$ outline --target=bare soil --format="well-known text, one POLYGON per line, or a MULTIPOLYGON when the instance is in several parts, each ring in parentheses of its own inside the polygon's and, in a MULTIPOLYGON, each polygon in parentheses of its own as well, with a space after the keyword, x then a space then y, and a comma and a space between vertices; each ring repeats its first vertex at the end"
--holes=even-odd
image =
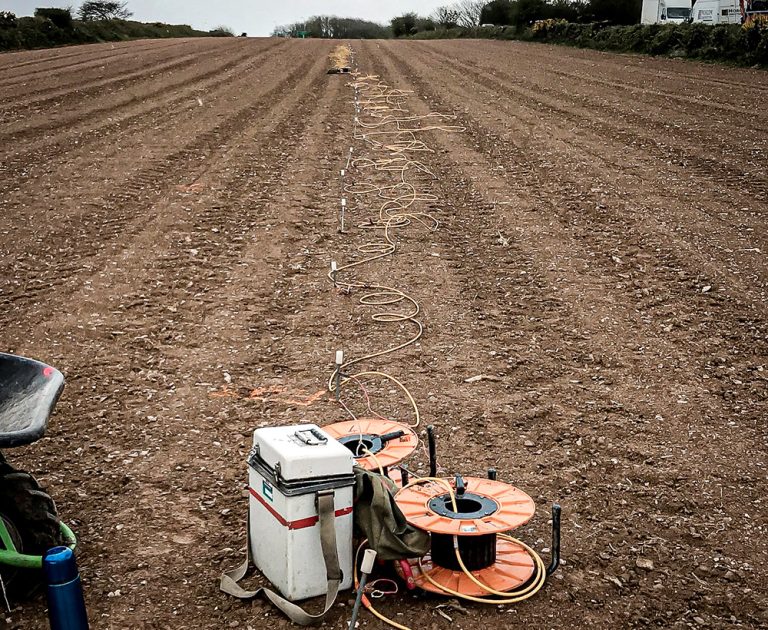
MULTIPOLYGON (((352 42, 360 69, 414 94, 408 104, 414 113, 454 113, 465 134, 429 133, 425 163, 438 177, 419 179, 441 228, 402 231, 396 257, 370 266, 371 280, 395 282, 421 302, 425 335, 418 345, 371 364, 404 379, 439 436, 440 463, 446 474, 482 475, 489 465, 536 500, 539 513, 517 534, 547 556, 550 503, 562 503, 564 564, 540 594, 517 607, 469 606, 450 623, 435 612, 437 597, 403 595, 380 602, 381 611, 414 628, 765 627, 768 623, 766 416, 768 397, 768 174, 768 83, 764 72, 516 42, 352 42)), ((323 392, 337 347, 352 356, 376 350, 411 331, 373 324, 355 297, 336 293, 325 278, 331 260, 351 261, 364 238, 353 219, 370 214, 363 198, 351 202, 352 231, 337 233, 341 169, 352 141, 353 108, 348 76, 324 74, 334 41, 197 39, 97 45, 0 55, 0 349, 42 359, 64 371, 68 383, 45 440, 6 455, 39 478, 81 540, 79 559, 93 628, 282 628, 290 625, 264 601, 243 604, 218 593, 218 574, 242 560, 247 500, 245 461, 254 427, 303 421, 325 424, 346 416, 323 392)), ((0 617, 9 628, 47 628, 45 602, 37 598, 0 617)), ((395 419, 408 420, 408 408, 384 389, 373 396, 374 405, 395 419)), ((346 628, 350 596, 343 596, 327 627, 346 628)), ((367 614, 362 627, 383 627, 367 614)))

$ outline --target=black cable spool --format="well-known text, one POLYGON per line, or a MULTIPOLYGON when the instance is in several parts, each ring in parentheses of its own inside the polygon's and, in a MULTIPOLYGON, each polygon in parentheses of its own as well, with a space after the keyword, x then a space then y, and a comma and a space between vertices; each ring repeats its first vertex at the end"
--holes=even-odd
MULTIPOLYGON (((483 518, 497 512, 498 506, 494 501, 484 496, 468 492, 462 492, 456 499, 456 511, 454 511, 450 495, 446 494, 434 497, 429 503, 429 507, 437 514, 455 519, 466 520, 483 518)), ((487 568, 496 562, 497 544, 496 533, 482 535, 470 535, 458 536, 458 542, 461 558, 468 570, 475 571, 487 568)), ((431 532, 431 555, 433 563, 444 568, 457 571, 461 570, 454 548, 454 535, 431 532)))
MULTIPOLYGON (((461 558, 468 570, 475 571, 489 567, 496 562, 497 540, 496 533, 477 536, 458 536, 459 548, 461 558)), ((444 568, 456 571, 462 571, 454 550, 453 535, 431 533, 431 556, 433 563, 444 568)))

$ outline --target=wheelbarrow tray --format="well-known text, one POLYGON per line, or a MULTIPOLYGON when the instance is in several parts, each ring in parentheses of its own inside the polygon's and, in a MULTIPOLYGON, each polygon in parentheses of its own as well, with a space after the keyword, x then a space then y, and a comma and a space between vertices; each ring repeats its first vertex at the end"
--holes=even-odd
POLYGON ((63 375, 56 369, 40 362, 11 354, 0 353, 0 449, 19 446, 31 443, 39 439, 44 435, 49 418, 55 406, 64 385, 63 375))

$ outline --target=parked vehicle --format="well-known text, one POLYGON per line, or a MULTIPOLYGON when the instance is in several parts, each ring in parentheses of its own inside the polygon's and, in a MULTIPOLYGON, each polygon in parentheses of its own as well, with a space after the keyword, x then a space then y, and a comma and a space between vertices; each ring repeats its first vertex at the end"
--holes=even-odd
POLYGON ((736 24, 747 23, 759 16, 768 16, 768 0, 696 0, 693 7, 692 21, 696 23, 714 24, 736 24))
POLYGON ((643 0, 641 18, 641 24, 680 24, 689 21, 691 17, 692 4, 692 0, 643 0))
POLYGON ((713 24, 740 24, 742 21, 742 11, 739 0, 696 0, 692 10, 693 22, 698 23, 713 24))

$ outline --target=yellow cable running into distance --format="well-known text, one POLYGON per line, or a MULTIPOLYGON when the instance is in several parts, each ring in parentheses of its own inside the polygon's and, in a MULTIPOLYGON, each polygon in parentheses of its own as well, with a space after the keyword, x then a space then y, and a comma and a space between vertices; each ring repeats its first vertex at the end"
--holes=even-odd
MULTIPOLYGON (((338 366, 329 377, 328 390, 341 392, 352 381, 375 377, 389 381, 398 387, 405 396, 413 412, 412 428, 419 426, 421 419, 418 405, 406 385, 392 375, 379 370, 369 370, 350 374, 349 369, 358 364, 400 351, 417 342, 423 334, 423 325, 417 317, 421 309, 419 303, 411 296, 396 287, 357 279, 354 274, 362 266, 393 255, 397 250, 395 231, 417 224, 430 231, 438 230, 439 222, 431 214, 414 209, 417 203, 434 203, 439 199, 433 194, 419 192, 408 176, 415 173, 436 179, 435 175, 421 162, 412 158, 409 154, 434 151, 416 135, 434 131, 461 132, 465 129, 454 125, 432 124, 436 121, 451 121, 454 117, 434 112, 421 116, 411 115, 405 107, 406 98, 412 93, 390 87, 376 76, 355 74, 350 85, 361 98, 357 99, 358 112, 355 117, 354 138, 362 141, 369 150, 380 155, 350 159, 347 166, 362 174, 370 173, 375 180, 361 180, 343 185, 343 193, 360 197, 374 195, 380 199, 377 215, 359 224, 359 230, 379 230, 382 238, 369 241, 358 247, 359 259, 339 266, 327 275, 335 286, 344 292, 364 291, 359 300, 361 305, 383 308, 371 316, 372 320, 381 323, 392 323, 410 327, 413 331, 405 341, 352 359, 338 366), (389 173, 396 177, 395 183, 380 183, 389 173)), ((347 406, 343 405, 350 415, 354 416, 347 406)))
MULTIPOLYGON (((417 204, 438 202, 437 195, 418 191, 413 176, 436 178, 435 174, 415 156, 420 153, 435 153, 421 137, 425 134, 437 132, 462 133, 464 128, 450 123, 455 120, 455 116, 434 112, 414 116, 405 106, 412 92, 393 88, 376 76, 353 73, 351 87, 355 90, 357 111, 354 121, 354 139, 361 140, 374 157, 352 157, 351 149, 347 167, 370 178, 343 184, 343 193, 358 197, 375 196, 380 202, 376 215, 357 225, 360 230, 380 231, 381 238, 369 241, 356 248, 360 256, 357 260, 335 267, 327 277, 339 289, 347 293, 362 292, 358 303, 380 309, 370 317, 376 322, 411 326, 413 331, 407 340, 344 362, 333 371, 328 382, 328 390, 341 392, 351 383, 361 384, 364 378, 380 378, 395 384, 405 396, 413 411, 412 427, 419 426, 421 419, 418 405, 405 384, 395 377, 380 370, 367 370, 349 374, 350 367, 405 349, 418 341, 424 332, 423 325, 417 318, 422 310, 417 300, 400 289, 385 284, 368 282, 358 277, 362 266, 392 256, 397 252, 396 232, 416 224, 429 231, 437 231, 440 222, 431 214, 417 210, 417 204), (388 175, 394 176, 394 182, 381 183, 388 175)), ((425 579, 445 593, 462 599, 489 604, 515 603, 530 597, 543 587, 547 571, 539 555, 529 546, 506 534, 498 534, 502 538, 518 544, 532 556, 537 570, 535 580, 518 591, 500 592, 481 582, 467 568, 459 552, 458 537, 454 536, 454 549, 459 566, 465 575, 491 597, 478 597, 462 594, 437 583, 418 562, 425 579)), ((455 492, 447 480, 429 477, 416 479, 403 489, 422 483, 437 483, 447 489, 454 511, 457 511, 455 492)), ((366 598, 366 608, 379 619, 400 630, 410 629, 378 613, 366 598)), ((357 565, 355 561, 355 583, 357 587, 357 565)), ((342 406, 354 415, 340 398, 342 406)), ((383 467, 373 457, 382 473, 383 467)))

